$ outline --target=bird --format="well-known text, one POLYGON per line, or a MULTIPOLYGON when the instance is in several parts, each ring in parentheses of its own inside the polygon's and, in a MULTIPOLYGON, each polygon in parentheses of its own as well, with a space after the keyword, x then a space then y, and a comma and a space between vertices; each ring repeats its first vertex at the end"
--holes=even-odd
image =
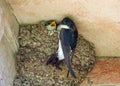
POLYGON ((49 35, 53 35, 53 34, 56 30, 57 24, 55 20, 50 20, 46 22, 45 23, 45 27, 47 28, 48 32, 49 35))
POLYGON ((62 18, 64 19, 58 24, 57 29, 59 32, 58 38, 59 38, 58 44, 58 48, 56 52, 51 55, 46 64, 48 65, 49 64, 55 65, 57 67, 55 68, 61 69, 59 66, 64 59, 65 59, 65 62, 67 66, 68 70, 72 76, 72 77, 76 78, 76 76, 72 68, 71 63, 74 52, 77 44, 78 32, 77 28, 76 28, 75 24, 72 19, 68 18, 70 17, 64 17, 66 18, 62 18))

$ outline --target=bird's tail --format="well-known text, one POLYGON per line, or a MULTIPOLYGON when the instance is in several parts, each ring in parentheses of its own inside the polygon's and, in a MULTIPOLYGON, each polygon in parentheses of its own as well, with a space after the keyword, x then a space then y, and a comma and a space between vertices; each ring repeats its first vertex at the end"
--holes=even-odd
POLYGON ((68 70, 73 77, 76 78, 76 76, 71 66, 71 64, 70 57, 68 55, 65 59, 66 65, 67 63, 68 70))

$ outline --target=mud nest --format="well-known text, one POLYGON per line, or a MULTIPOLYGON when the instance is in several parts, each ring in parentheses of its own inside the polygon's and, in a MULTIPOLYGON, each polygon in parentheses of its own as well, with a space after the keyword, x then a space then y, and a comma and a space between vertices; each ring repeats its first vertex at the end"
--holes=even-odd
POLYGON ((94 45, 85 39, 80 35, 78 37, 78 41, 75 53, 74 54, 72 61, 72 67, 77 77, 77 79, 74 79, 70 74, 68 78, 67 75, 68 70, 64 62, 60 65, 62 69, 63 70, 58 70, 54 67, 50 65, 47 66, 46 63, 50 55, 56 51, 58 46, 58 34, 56 33, 55 32, 52 36, 48 35, 48 32, 44 25, 45 22, 43 21, 38 24, 28 25, 20 25, 19 34, 18 38, 20 47, 16 55, 16 66, 17 74, 15 79, 13 83, 14 85, 15 86, 79 86, 80 84, 84 79, 87 75, 92 69, 94 65, 95 61, 95 56, 94 45))

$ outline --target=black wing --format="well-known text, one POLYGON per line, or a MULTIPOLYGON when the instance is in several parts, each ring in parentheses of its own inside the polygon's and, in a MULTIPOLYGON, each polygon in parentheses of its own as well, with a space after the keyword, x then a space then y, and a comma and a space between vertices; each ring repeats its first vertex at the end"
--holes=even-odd
POLYGON ((76 78, 76 77, 73 70, 72 70, 70 57, 71 51, 71 44, 73 43, 72 39, 73 41, 72 37, 72 33, 73 34, 70 29, 61 29, 60 34, 60 38, 62 47, 63 53, 65 57, 65 61, 69 71, 71 75, 75 78, 76 78))
POLYGON ((70 42, 71 50, 73 50, 74 51, 76 47, 78 35, 78 31, 77 31, 76 27, 72 27, 71 32, 71 38, 70 42))

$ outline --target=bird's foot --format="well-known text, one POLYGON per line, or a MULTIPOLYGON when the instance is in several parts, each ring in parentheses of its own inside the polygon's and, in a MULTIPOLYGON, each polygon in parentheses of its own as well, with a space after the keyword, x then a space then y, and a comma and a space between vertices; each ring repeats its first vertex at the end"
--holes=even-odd
POLYGON ((60 66, 61 62, 62 64, 62 59, 61 61, 59 60, 58 59, 55 65, 56 69, 62 70, 62 68, 60 66))
POLYGON ((62 70, 62 67, 61 69, 60 64, 62 61, 58 59, 57 54, 55 53, 51 55, 46 64, 47 65, 51 64, 52 65, 56 67, 56 69, 58 69, 62 70))

